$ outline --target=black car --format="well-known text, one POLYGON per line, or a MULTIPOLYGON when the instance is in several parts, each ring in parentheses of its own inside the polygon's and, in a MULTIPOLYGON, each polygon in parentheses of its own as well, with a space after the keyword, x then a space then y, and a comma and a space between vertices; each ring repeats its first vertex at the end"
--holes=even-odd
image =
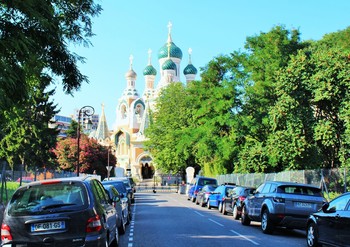
POLYGON ((118 192, 116 188, 112 185, 104 185, 104 187, 112 203, 116 209, 117 211, 117 223, 118 229, 120 234, 124 234, 126 230, 126 225, 129 224, 128 200, 129 199, 125 198, 124 197, 124 196, 118 192))
POLYGON ((109 180, 107 181, 102 181, 102 183, 104 186, 109 185, 113 185, 119 193, 122 199, 125 200, 126 200, 128 211, 128 222, 130 222, 132 218, 131 205, 131 197, 130 192, 125 185, 126 184, 122 181, 116 180, 109 180))
POLYGON ((213 185, 210 184, 203 186, 203 188, 200 188, 197 194, 196 198, 196 202, 197 206, 199 204, 201 207, 205 207, 207 203, 209 196, 218 186, 217 185, 213 185))
POLYGON ((119 235, 117 227, 117 213, 100 181, 90 177, 75 177, 73 178, 51 179, 29 183, 17 189, 6 207, 1 228, 1 234, 2 246, 68 246, 72 247, 85 246, 118 246, 119 235))
POLYGON ((321 210, 311 215, 310 216, 307 222, 307 232, 306 230, 307 245, 310 247, 320 246, 320 244, 325 244, 333 246, 350 246, 350 193, 348 192, 337 197, 330 202, 323 205, 321 210))
POLYGON ((255 190, 256 189, 252 187, 240 186, 236 186, 226 198, 224 201, 222 210, 222 214, 227 215, 225 214, 230 213, 232 214, 234 219, 239 219, 241 215, 243 201, 249 196, 252 195, 255 190))
MULTIPOLYGON (((131 181, 134 181, 129 178, 131 177, 111 177, 107 180, 106 178, 103 182, 108 181, 122 181, 127 189, 128 193, 128 196, 131 203, 134 203, 135 199, 134 198, 134 189, 131 181)), ((135 190, 136 192, 136 189, 135 190)))
POLYGON ((288 182, 274 181, 266 181, 257 188, 253 195, 246 198, 242 207, 241 222, 244 225, 249 225, 251 221, 256 221, 261 222, 261 228, 264 233, 272 233, 275 227, 286 227, 290 229, 305 229, 308 216, 313 213, 318 211, 321 207, 325 200, 321 193, 321 189, 315 186, 305 184, 288 182))

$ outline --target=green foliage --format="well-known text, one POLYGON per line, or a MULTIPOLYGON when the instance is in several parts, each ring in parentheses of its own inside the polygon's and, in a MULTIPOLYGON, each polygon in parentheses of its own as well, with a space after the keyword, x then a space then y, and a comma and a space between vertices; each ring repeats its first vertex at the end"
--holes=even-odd
POLYGON ((2 73, 0 77, 0 97, 1 101, 0 107, 7 107, 14 103, 21 101, 27 94, 31 87, 28 83, 27 76, 26 67, 35 69, 37 63, 45 72, 51 82, 55 76, 62 78, 63 86, 67 93, 71 93, 73 89, 79 88, 82 82, 88 79, 78 71, 77 61, 83 61, 83 58, 69 52, 67 44, 69 42, 86 45, 90 44, 88 38, 93 35, 91 30, 92 24, 91 18, 99 14, 101 10, 100 5, 95 4, 93 0, 54 0, 50 1, 32 0, 3 0, 0 5, 0 66, 2 73))

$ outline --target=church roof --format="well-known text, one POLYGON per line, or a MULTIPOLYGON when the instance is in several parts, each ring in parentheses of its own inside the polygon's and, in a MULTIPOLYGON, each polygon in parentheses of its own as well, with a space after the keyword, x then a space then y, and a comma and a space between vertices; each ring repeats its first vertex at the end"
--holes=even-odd
POLYGON ((192 64, 188 64, 184 69, 184 71, 183 71, 185 75, 192 74, 197 74, 197 70, 192 64))
POLYGON ((162 68, 164 70, 176 70, 176 64, 170 59, 167 60, 163 63, 162 68))
MULTIPOLYGON (((170 42, 170 57, 182 59, 183 54, 182 53, 181 49, 174 44, 174 42, 170 42)), ((165 43, 160 49, 158 53, 158 59, 164 58, 168 57, 168 43, 165 43)))
POLYGON ((157 73, 156 69, 151 65, 147 65, 143 72, 143 75, 156 75, 157 73))

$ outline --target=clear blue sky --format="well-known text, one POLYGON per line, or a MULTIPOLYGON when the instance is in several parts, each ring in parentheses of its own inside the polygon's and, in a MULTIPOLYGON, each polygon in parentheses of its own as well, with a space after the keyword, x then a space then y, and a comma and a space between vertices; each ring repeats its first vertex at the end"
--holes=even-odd
MULTIPOLYGON (((86 63, 80 65, 81 72, 89 77, 89 84, 84 83, 79 91, 74 92, 74 96, 65 95, 60 84, 56 85, 56 95, 52 98, 61 110, 59 114, 68 116, 81 107, 87 105, 94 106, 96 114, 101 114, 101 104, 105 103, 105 111, 109 129, 113 129, 116 118, 116 108, 123 91, 126 87, 125 73, 129 70, 129 55, 134 55, 133 68, 137 75, 136 87, 141 97, 144 89, 144 81, 143 70, 148 62, 148 49, 152 50, 152 63, 159 75, 159 66, 157 58, 158 50, 167 42, 168 22, 172 22, 172 40, 183 52, 181 67, 181 72, 188 63, 188 48, 192 48, 192 63, 199 71, 214 57, 243 49, 247 37, 270 31, 275 25, 283 25, 288 29, 300 29, 302 40, 319 40, 325 34, 342 30, 350 25, 350 0, 215 0, 179 0, 175 1, 143 0, 120 1, 116 0, 96 0, 104 9, 99 17, 94 18, 93 29, 95 35, 91 40, 93 45, 88 48, 82 47, 72 47, 72 51, 86 58, 86 63)), ((157 74, 156 83, 160 80, 157 74)), ((196 79, 200 79, 198 74, 196 79)))

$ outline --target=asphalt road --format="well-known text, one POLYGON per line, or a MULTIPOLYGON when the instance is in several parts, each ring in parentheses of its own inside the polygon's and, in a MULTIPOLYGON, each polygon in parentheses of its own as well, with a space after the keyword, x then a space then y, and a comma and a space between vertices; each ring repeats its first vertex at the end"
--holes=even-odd
POLYGON ((120 242, 119 246, 132 247, 171 247, 213 246, 217 247, 224 246, 268 246, 276 246, 291 247, 306 246, 305 232, 298 230, 277 229, 272 236, 261 233, 260 223, 252 223, 251 226, 242 226, 240 222, 235 220, 229 215, 222 215, 215 209, 208 210, 188 201, 186 196, 174 193, 143 193, 137 192, 135 195, 135 202, 133 206, 133 219, 131 223, 128 227, 125 235, 120 236, 120 242))

